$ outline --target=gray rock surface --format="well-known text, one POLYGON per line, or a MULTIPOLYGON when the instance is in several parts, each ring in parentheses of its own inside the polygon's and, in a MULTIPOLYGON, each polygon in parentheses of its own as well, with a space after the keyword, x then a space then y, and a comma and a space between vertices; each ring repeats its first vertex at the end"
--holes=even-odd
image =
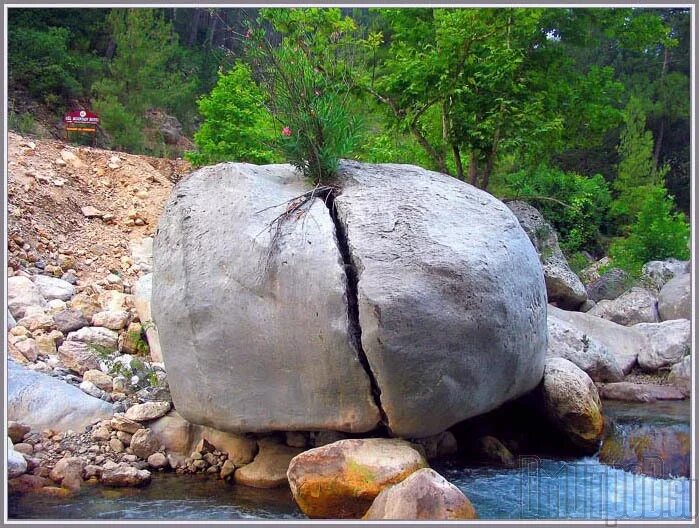
POLYGON ((689 261, 682 261, 672 258, 662 261, 650 261, 645 264, 642 269, 642 278, 648 285, 653 287, 655 291, 660 291, 665 284, 677 275, 690 272, 689 261))
POLYGON ((81 311, 74 309, 67 309, 53 314, 54 322, 58 330, 65 334, 78 330, 89 325, 89 321, 84 316, 81 311))
POLYGON ((596 302, 604 300, 614 300, 628 290, 632 283, 630 276, 624 270, 617 268, 612 268, 602 274, 594 279, 587 285, 586 289, 588 297, 596 302))
POLYGON ((567 261, 559 246, 556 232, 536 208, 523 201, 511 201, 508 205, 529 237, 536 249, 543 267, 548 298, 548 302, 553 303, 565 309, 578 309, 587 299, 587 293, 584 286, 578 276, 571 270, 567 261))
POLYGON ((658 297, 658 308, 661 320, 664 321, 676 319, 692 319, 691 307, 691 276, 688 272, 684 274, 677 275, 663 286, 658 297))
POLYGON ((645 288, 634 287, 613 300, 600 300, 587 314, 603 318, 625 326, 629 326, 641 323, 654 323, 660 321, 657 305, 657 299, 653 293, 645 288))
POLYGON ((141 322, 144 324, 146 336, 148 343, 152 360, 158 362, 163 362, 162 351, 158 331, 152 320, 151 305, 153 274, 149 273, 140 278, 133 287, 134 297, 134 306, 141 322))
POLYGON ((9 309, 7 311, 7 330, 11 330, 12 328, 16 326, 16 321, 9 309))
POLYGON ((56 278, 43 275, 36 275, 34 278, 34 282, 38 288, 43 297, 47 300, 59 299, 67 302, 75 293, 75 287, 68 282, 61 279, 56 278))
POLYGON ((601 318, 584 313, 562 310, 549 305, 548 314, 554 316, 558 319, 564 321, 585 334, 592 340, 596 341, 605 346, 615 357, 623 372, 627 375, 636 363, 639 353, 648 346, 647 339, 640 333, 632 329, 601 318))
POLYGON ((547 356, 552 357, 562 357, 572 362, 585 372, 595 381, 619 381, 623 378, 624 374, 616 358, 607 347, 567 322, 558 318, 554 314, 548 313, 548 330, 549 334, 547 356))
POLYGON ((638 361, 641 368, 650 371, 656 371, 661 368, 671 366, 682 360, 691 351, 691 324, 689 320, 678 319, 657 323, 644 323, 638 324, 632 327, 647 337, 650 345, 639 352, 638 361))
POLYGON ((14 450, 12 439, 8 438, 7 455, 7 464, 8 478, 16 478, 23 474, 27 471, 27 463, 22 454, 14 450))
POLYGON ((691 356, 687 355, 681 361, 675 364, 672 368, 667 380, 677 387, 686 395, 690 395, 692 387, 691 372, 691 356))
POLYGON ((670 385, 661 385, 627 382, 614 382, 616 383, 599 384, 599 394, 602 399, 647 403, 662 400, 680 400, 686 397, 682 390, 670 385))
POLYGON ((334 206, 345 230, 359 278, 358 297, 361 341, 369 366, 363 368, 356 329, 348 314, 346 278, 342 255, 335 240, 335 225, 323 201, 317 198, 303 217, 284 223, 274 248, 268 226, 284 209, 285 203, 312 188, 287 166, 220 165, 199 170, 178 184, 162 218, 154 242, 153 316, 158 327, 175 406, 186 420, 232 431, 309 430, 369 431, 381 420, 371 388, 371 375, 376 379, 383 409, 394 434, 417 437, 438 433, 460 420, 485 412, 536 387, 542 376, 546 341, 544 280, 536 253, 511 211, 491 196, 452 178, 415 167, 395 165, 373 166, 346 162, 343 166, 345 187, 334 206))
POLYGON ((8 364, 8 386, 7 401, 8 419, 22 422, 39 431, 50 429, 57 431, 72 430, 78 432, 83 430, 88 425, 100 419, 108 419, 113 415, 112 405, 104 401, 89 396, 74 386, 47 375, 31 371, 10 360, 8 364))

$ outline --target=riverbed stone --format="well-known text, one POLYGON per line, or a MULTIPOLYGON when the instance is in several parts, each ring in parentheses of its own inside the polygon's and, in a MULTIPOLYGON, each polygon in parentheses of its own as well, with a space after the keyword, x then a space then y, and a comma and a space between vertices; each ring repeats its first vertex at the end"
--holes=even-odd
POLYGON ((454 434, 449 431, 445 431, 441 433, 427 437, 416 439, 410 439, 410 442, 421 447, 422 448, 427 459, 430 460, 456 454, 458 450, 458 444, 454 434))
POLYGON ((46 478, 35 475, 27 474, 23 474, 18 477, 8 479, 8 491, 11 493, 20 493, 22 494, 34 492, 48 484, 49 482, 46 478))
POLYGON ((54 482, 59 483, 64 487, 74 492, 79 490, 81 486, 83 470, 86 464, 82 458, 76 457, 64 457, 58 461, 51 471, 49 475, 54 482))
POLYGON ((691 356, 687 355, 679 362, 674 365, 669 373, 668 380, 670 382, 675 386, 679 388, 685 396, 689 396, 692 390, 691 367, 691 356))
POLYGON ((149 483, 151 479, 151 474, 147 469, 140 470, 125 463, 121 463, 114 467, 103 471, 99 481, 104 485, 118 487, 130 487, 141 486, 149 483))
POLYGON ((584 450, 595 451, 599 445, 604 429, 604 419, 602 413, 602 407, 598 392, 592 379, 573 363, 563 358, 547 358, 546 367, 542 386, 545 412, 552 424, 569 438, 573 444, 584 450))
POLYGON ((625 376, 616 358, 605 345, 592 338, 574 326, 565 321, 558 318, 553 313, 549 313, 547 318, 549 335, 547 353, 547 357, 562 357, 572 362, 584 371, 595 381, 620 381, 625 376))
POLYGON ((7 464, 8 478, 16 478, 23 474, 27 471, 27 463, 22 454, 14 450, 12 441, 8 438, 7 457, 7 464))
POLYGON ((640 323, 655 323, 660 321, 657 306, 657 299, 653 293, 644 288, 634 287, 614 300, 601 300, 587 314, 603 318, 625 326, 631 326, 640 323))
POLYGON ((661 400, 683 400, 686 396, 683 391, 671 385, 660 385, 645 383, 621 382, 615 382, 616 383, 599 384, 599 394, 602 399, 646 403, 661 400))
POLYGON ((112 390, 113 382, 112 377, 105 373, 96 369, 85 371, 83 375, 83 380, 92 382, 97 387, 104 391, 111 392, 112 390))
POLYGON ((648 345, 647 338, 632 328, 623 326, 608 320, 585 313, 562 310, 549 305, 547 313, 567 323, 583 333, 591 339, 605 346, 615 357, 624 374, 628 374, 636 364, 638 356, 648 345))
POLYGON ((120 414, 115 414, 110 422, 111 427, 116 430, 126 432, 132 434, 144 427, 139 422, 130 419, 125 416, 120 414))
MULTIPOLYGON (((94 293, 86 292, 80 292, 73 297, 70 301, 70 305, 71 309, 79 311, 87 321, 91 320, 94 314, 102 310, 102 308, 98 301, 97 297, 94 293)), ((89 321, 85 326, 88 326, 89 321)))
POLYGON ((565 309, 578 309, 587 299, 587 293, 584 286, 579 278, 571 269, 559 245, 557 235, 553 227, 548 223, 537 209, 523 201, 513 201, 506 204, 515 215, 537 251, 543 268, 547 292, 548 302, 565 309))
POLYGON ((291 459, 303 452, 303 449, 290 447, 271 439, 263 438, 258 441, 259 451, 254 460, 250 463, 241 467, 235 471, 234 477, 235 483, 258 488, 274 488, 288 485, 287 472, 291 459))
POLYGON ((130 315, 128 311, 123 310, 119 311, 102 311, 93 315, 92 320, 93 326, 104 327, 113 330, 120 330, 126 327, 129 321, 130 315))
POLYGON ((67 309, 53 314, 54 323, 59 331, 65 334, 78 330, 89 325, 89 321, 85 317, 81 311, 76 309, 67 309))
POLYGON ((17 322, 18 325, 26 328, 33 333, 39 331, 50 331, 55 325, 52 315, 39 310, 29 313, 32 307, 27 309, 25 316, 17 322))
POLYGON ((627 272, 619 268, 611 268, 595 278, 587 285, 586 289, 588 297, 597 303, 604 300, 613 300, 619 297, 631 287, 634 282, 627 272))
POLYGON ((258 448, 257 441, 249 436, 222 431, 207 427, 196 427, 195 438, 204 439, 212 444, 219 451, 227 454, 228 458, 238 466, 246 465, 252 462, 258 452, 258 448))
POLYGON ((28 361, 32 362, 36 362, 38 356, 39 350, 34 339, 28 338, 30 339, 24 339, 20 341, 15 342, 14 344, 16 348, 28 361))
POLYGON ((648 371, 656 371, 661 368, 670 367, 683 359, 691 351, 691 324, 690 320, 676 319, 657 323, 647 323, 637 324, 633 328, 647 337, 649 346, 639 353, 638 362, 641 368, 648 371))
POLYGON ((135 455, 143 459, 148 459, 148 457, 160 449, 160 445, 157 439, 156 435, 154 435, 150 429, 146 428, 147 429, 140 429, 134 433, 131 439, 130 447, 135 455))
POLYGON ((75 293, 75 287, 67 281, 60 279, 43 275, 36 275, 34 278, 34 282, 42 295, 46 300, 59 299, 63 301, 68 301, 75 293))
POLYGON ((163 453, 157 452, 150 455, 147 459, 149 466, 155 469, 163 469, 168 467, 168 459, 163 453))
POLYGON ((171 404, 166 401, 152 401, 134 405, 127 410, 125 414, 125 418, 138 422, 143 422, 157 419, 167 414, 171 408, 171 404))
POLYGON ((159 333, 174 403, 181 415, 191 422, 234 432, 309 430, 370 431, 381 422, 380 404, 393 434, 417 437, 439 433, 458 421, 490 410, 533 389, 541 381, 546 341, 544 276, 535 250, 509 208, 488 194, 447 176, 404 165, 371 165, 343 162, 341 173, 343 189, 331 208, 340 228, 341 245, 348 239, 354 265, 359 272, 357 300, 361 339, 353 317, 349 324, 345 267, 336 241, 335 224, 323 200, 309 202, 302 218, 282 222, 278 238, 269 226, 283 211, 284 202, 313 189, 289 166, 219 165, 198 170, 180 182, 161 219, 155 239, 152 311, 159 333), (372 393, 372 377, 381 392, 380 402, 372 393), (252 382, 256 380, 280 380, 274 384, 252 382), (304 306, 303 310, 288 310, 288 306, 304 306))
POLYGON ((427 461, 409 442, 397 439, 370 438, 366 439, 347 439, 307 451, 292 459, 287 474, 293 496, 299 507, 308 517, 332 519, 359 518, 364 515, 380 492, 390 486, 402 481, 417 470, 428 467, 427 461))
POLYGON ((475 509, 470 501, 459 489, 429 467, 416 471, 401 482, 385 489, 378 495, 364 516, 362 520, 427 520, 431 521, 446 520, 468 520, 478 518, 475 509))
POLYGON ((58 349, 58 356, 61 362, 68 368, 81 375, 88 370, 95 370, 99 369, 99 361, 97 356, 88 344, 79 341, 65 340, 58 349))
POLYGON ((112 405, 106 402, 87 395, 78 388, 50 376, 29 370, 12 361, 8 361, 8 378, 7 407, 9 419, 25 423, 35 430, 51 429, 55 431, 82 431, 87 426, 101 419, 111 418, 113 411, 112 405))
POLYGON ((30 426, 24 423, 18 421, 10 420, 8 423, 8 435, 13 443, 20 443, 24 438, 26 434, 30 432, 31 428, 30 426))
POLYGON ((662 261, 648 261, 642 268, 642 279, 650 285, 655 291, 659 292, 666 283, 677 275, 683 274, 689 272, 689 262, 672 258, 662 261))
POLYGON ((674 277, 663 286, 658 297, 658 308, 660 315, 660 319, 664 321, 676 319, 692 319, 691 306, 692 308, 691 285, 691 275, 687 272, 674 277))
POLYGON ((65 340, 79 342, 105 349, 108 351, 114 351, 117 349, 118 339, 118 334, 114 331, 107 328, 93 326, 80 328, 78 331, 70 332, 65 340))
POLYGON ((13 317, 18 320, 25 316, 27 308, 31 306, 37 306, 43 309, 47 309, 48 307, 46 300, 41 294, 38 286, 28 278, 17 274, 16 276, 8 277, 7 282, 7 302, 8 308, 13 317))

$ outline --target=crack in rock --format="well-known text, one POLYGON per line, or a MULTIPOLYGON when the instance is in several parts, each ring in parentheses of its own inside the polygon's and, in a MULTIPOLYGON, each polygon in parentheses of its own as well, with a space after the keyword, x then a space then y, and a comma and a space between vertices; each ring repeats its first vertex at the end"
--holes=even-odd
POLYGON ((362 345, 362 331, 359 319, 358 284, 359 280, 359 274, 350 249, 346 228, 339 216, 335 204, 335 195, 332 189, 318 196, 325 203, 335 228, 335 238, 346 276, 346 292, 348 316, 348 331, 350 344, 357 354, 360 363, 369 378, 372 396, 375 404, 380 412, 381 418, 378 428, 385 428, 386 432, 390 434, 389 420, 381 403, 381 390, 374 374, 362 345))

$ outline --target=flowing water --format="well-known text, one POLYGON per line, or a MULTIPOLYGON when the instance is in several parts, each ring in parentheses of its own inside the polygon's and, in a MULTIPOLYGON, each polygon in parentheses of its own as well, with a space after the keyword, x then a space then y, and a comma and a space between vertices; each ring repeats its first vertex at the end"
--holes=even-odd
MULTIPOLYGON (((685 477, 656 478, 640 465, 623 463, 616 465, 604 464, 595 456, 572 459, 523 457, 517 468, 469 467, 455 459, 434 463, 433 467, 463 491, 472 501, 481 519, 642 519, 654 520, 687 519, 691 514, 691 482, 685 477)), ((111 489, 86 485, 77 496, 70 500, 33 495, 9 498, 9 518, 74 519, 140 519, 217 520, 246 519, 303 519, 288 489, 262 490, 232 485, 206 477, 156 473, 150 485, 140 489, 111 489)), ((690 402, 674 402, 649 404, 606 403, 605 412, 610 421, 606 441, 638 449, 639 442, 632 440, 641 434, 653 438, 660 437, 661 450, 667 449, 666 432, 672 431, 671 437, 689 432, 690 402)), ((612 454, 626 453, 615 448, 612 454)))

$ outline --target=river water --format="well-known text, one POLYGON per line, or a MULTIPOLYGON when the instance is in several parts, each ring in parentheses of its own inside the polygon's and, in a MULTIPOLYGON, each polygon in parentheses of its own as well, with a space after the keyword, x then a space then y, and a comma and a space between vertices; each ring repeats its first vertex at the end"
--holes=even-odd
MULTIPOLYGON (((691 515, 691 484, 689 478, 673 476, 662 478, 640 473, 640 466, 602 464, 597 456, 572 459, 522 457, 517 468, 470 467, 456 459, 433 463, 432 467, 461 489, 472 501, 481 519, 640 519, 655 520, 688 519, 691 515)), ((33 495, 9 496, 9 518, 42 519, 134 519, 166 520, 305 519, 296 506, 288 489, 262 490, 233 485, 203 476, 182 476, 169 473, 156 473, 150 485, 140 489, 114 489, 85 485, 77 496, 69 500, 33 495)), ((662 433, 668 428, 689 430, 690 402, 674 402, 650 404, 626 404, 607 402, 605 413, 610 420, 609 430, 614 439, 631 437, 642 426, 646 433, 662 433)))

